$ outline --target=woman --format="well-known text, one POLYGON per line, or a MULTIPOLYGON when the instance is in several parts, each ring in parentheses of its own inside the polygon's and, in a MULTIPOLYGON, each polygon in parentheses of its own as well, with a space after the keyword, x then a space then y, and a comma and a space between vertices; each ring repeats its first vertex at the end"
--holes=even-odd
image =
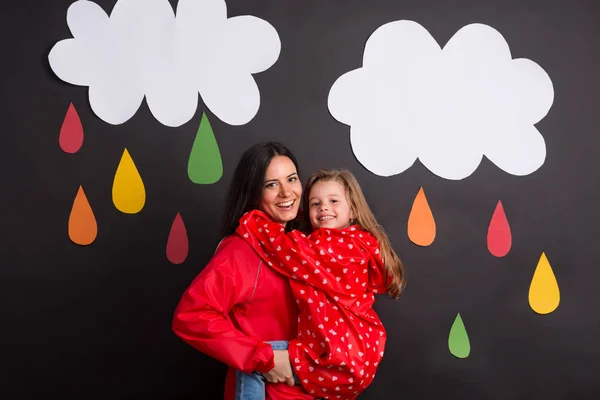
POLYGON ((236 371, 262 373, 267 381, 274 384, 267 385, 266 399, 277 400, 307 400, 315 398, 306 393, 300 385, 294 385, 294 379, 287 350, 280 350, 266 342, 287 341, 296 338, 298 309, 287 278, 266 266, 252 248, 240 237, 234 234, 240 219, 245 212, 255 209, 261 210, 273 221, 285 226, 290 221, 296 218, 302 195, 302 186, 299 179, 297 161, 291 152, 279 143, 269 142, 252 146, 242 156, 234 173, 227 197, 225 218, 217 250, 208 264, 185 291, 175 311, 172 330, 183 340, 197 349, 225 363, 230 367, 227 375, 225 389, 225 400, 233 400, 236 392, 236 371))

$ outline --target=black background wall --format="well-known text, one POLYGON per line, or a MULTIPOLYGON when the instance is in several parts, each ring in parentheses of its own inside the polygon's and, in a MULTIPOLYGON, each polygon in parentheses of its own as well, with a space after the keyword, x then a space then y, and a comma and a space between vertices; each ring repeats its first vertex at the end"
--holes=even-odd
MULTIPOLYGON (((49 68, 47 54, 55 42, 71 36, 65 21, 69 1, 19 1, 2 3, 2 166, 1 321, 2 399, 29 399, 58 394, 63 399, 221 399, 225 367, 181 342, 171 331, 171 315, 184 289, 202 269, 213 252, 226 188, 241 152, 259 140, 280 139, 298 155, 303 177, 320 167, 347 167, 356 174, 378 219, 383 224, 408 267, 408 289, 398 302, 381 297, 376 306, 388 330, 389 344, 377 378, 361 399, 579 399, 600 397, 600 307, 597 241, 600 236, 598 138, 600 78, 600 4, 594 1, 462 0, 276 1, 228 0, 228 16, 251 14, 267 20, 277 29, 283 48, 275 66, 255 76, 261 92, 260 111, 248 125, 235 127, 222 123, 200 103, 195 118, 178 128, 168 128, 155 121, 145 103, 131 120, 115 127, 102 121, 91 112, 86 90, 60 81, 49 68), (405 173, 386 178, 373 175, 358 163, 350 147, 349 128, 330 117, 326 103, 330 86, 342 74, 361 65, 365 40, 380 24, 401 19, 417 20, 442 46, 460 27, 477 21, 498 29, 509 43, 513 58, 526 57, 541 65, 552 79, 556 96, 550 112, 537 126, 546 140, 547 162, 535 173, 521 178, 506 174, 485 159, 474 174, 461 181, 447 181, 432 174, 418 162, 405 173), (209 116, 224 161, 224 177, 214 185, 195 185, 187 178, 187 161, 203 111, 209 116), (146 205, 140 214, 126 215, 114 208, 111 198, 112 180, 124 148, 129 149, 148 191, 146 205), (526 294, 541 252, 547 255, 561 290, 561 305, 550 315, 537 315, 528 305, 526 294), (66 235, 69 214, 78 186, 82 184, 98 221, 98 237, 91 246, 76 246, 66 235), (409 242, 406 225, 413 199, 423 185, 437 224, 437 238, 430 247, 419 247, 409 242), (487 227, 498 199, 502 201, 512 228, 513 246, 507 257, 495 258, 486 249, 487 227), (86 134, 83 148, 71 156, 59 150, 58 134, 70 101, 77 107, 86 134), (190 252, 185 264, 173 265, 165 257, 165 244, 175 213, 180 212, 189 232, 190 252), (448 352, 448 331, 457 313, 462 314, 471 342, 471 356, 460 360, 448 352)), ((97 2, 109 13, 116 1, 97 2)))

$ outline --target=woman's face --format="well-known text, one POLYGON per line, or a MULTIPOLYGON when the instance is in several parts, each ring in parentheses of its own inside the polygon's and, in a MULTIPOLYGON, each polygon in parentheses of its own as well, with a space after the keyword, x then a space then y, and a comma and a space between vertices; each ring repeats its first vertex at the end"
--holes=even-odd
POLYGON ((272 220, 285 226, 288 221, 292 220, 297 216, 302 194, 302 186, 299 179, 296 168, 291 159, 285 156, 275 156, 269 164, 266 170, 261 200, 259 204, 259 209, 269 216, 272 220))

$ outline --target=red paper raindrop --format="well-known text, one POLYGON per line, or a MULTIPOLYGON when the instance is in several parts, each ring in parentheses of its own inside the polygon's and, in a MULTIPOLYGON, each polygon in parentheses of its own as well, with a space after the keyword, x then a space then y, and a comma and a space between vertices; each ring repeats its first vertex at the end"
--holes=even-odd
POLYGON ((492 217, 488 228, 487 241, 488 250, 489 250, 491 254, 497 257, 503 257, 509 252, 512 244, 512 239, 510 227, 502 205, 501 201, 498 201, 497 205, 492 217))
POLYGON ((166 250, 166 254, 169 261, 174 264, 180 264, 184 262, 187 257, 189 249, 187 231, 184 223, 179 213, 178 212, 172 224, 167 243, 166 250))
POLYGON ((72 154, 77 152, 82 146, 84 136, 82 124, 74 105, 70 103, 62 125, 59 136, 59 145, 64 152, 72 154))

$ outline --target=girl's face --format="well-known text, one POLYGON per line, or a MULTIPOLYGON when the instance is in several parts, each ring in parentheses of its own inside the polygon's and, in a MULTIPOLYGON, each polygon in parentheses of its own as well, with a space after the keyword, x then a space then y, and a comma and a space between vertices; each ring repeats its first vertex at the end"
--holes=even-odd
POLYGON ((314 229, 324 228, 339 229, 349 227, 351 219, 355 219, 346 195, 346 191, 343 185, 336 181, 317 181, 311 188, 309 196, 309 213, 311 224, 314 229))
POLYGON ((262 196, 259 205, 259 209, 269 216, 272 220, 285 226, 287 222, 293 220, 297 215, 302 194, 302 186, 299 180, 296 168, 291 159, 285 156, 275 156, 269 164, 265 173, 265 179, 263 187, 262 196))

